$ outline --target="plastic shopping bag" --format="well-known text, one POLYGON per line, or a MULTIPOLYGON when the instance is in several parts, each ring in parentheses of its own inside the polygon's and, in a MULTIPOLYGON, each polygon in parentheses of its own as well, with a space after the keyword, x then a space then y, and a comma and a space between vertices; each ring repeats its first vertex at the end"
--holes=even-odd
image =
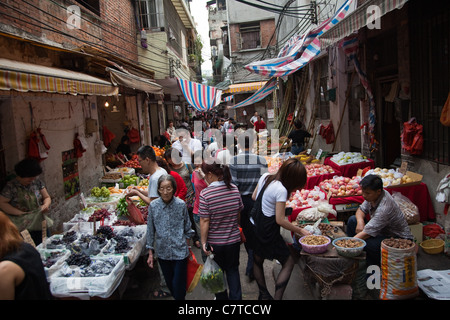
POLYGON ((200 276, 203 269, 203 265, 198 263, 196 258, 194 254, 190 248, 189 250, 189 254, 187 268, 187 277, 186 288, 187 292, 192 292, 197 285, 199 280, 200 280, 200 276))
POLYGON ((226 287, 224 279, 224 275, 223 271, 219 266, 214 260, 214 255, 212 254, 207 257, 207 258, 202 271, 200 278, 201 283, 204 288, 212 293, 219 293, 225 291, 226 287))

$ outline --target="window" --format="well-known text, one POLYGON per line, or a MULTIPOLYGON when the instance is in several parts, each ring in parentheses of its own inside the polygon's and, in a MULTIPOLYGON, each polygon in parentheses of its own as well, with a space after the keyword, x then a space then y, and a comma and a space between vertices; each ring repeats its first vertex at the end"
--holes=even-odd
POLYGON ((316 117, 319 119, 330 119, 329 91, 328 84, 328 56, 321 58, 314 62, 314 79, 319 82, 318 92, 316 92, 316 95, 319 95, 316 100, 318 103, 316 110, 316 117))
POLYGON ((75 1, 82 5, 87 9, 99 16, 100 14, 100 7, 99 0, 77 0, 75 1))
POLYGON ((163 27, 163 20, 162 18, 163 14, 162 1, 154 0, 139 0, 139 19, 141 27, 148 30, 150 29, 163 27))
POLYGON ((450 83, 450 36, 448 31, 450 27, 450 10, 444 10, 439 6, 432 6, 418 1, 411 3, 410 34, 411 100, 411 116, 416 118, 418 123, 423 124, 423 136, 424 140, 422 157, 427 160, 446 165, 450 165, 450 127, 443 126, 440 122, 441 112, 449 93, 450 83))
POLYGON ((260 48, 261 48, 260 30, 260 26, 258 22, 257 24, 244 24, 240 25, 241 46, 241 50, 260 48))

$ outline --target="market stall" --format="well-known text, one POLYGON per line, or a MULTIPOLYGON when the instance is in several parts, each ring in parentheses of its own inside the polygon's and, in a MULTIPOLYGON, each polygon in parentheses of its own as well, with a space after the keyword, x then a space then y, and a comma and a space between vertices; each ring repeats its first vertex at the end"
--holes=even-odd
MULTIPOLYGON (((147 227, 145 223, 147 211, 147 206, 143 206, 136 198, 133 202, 127 202, 125 196, 127 189, 121 189, 114 187, 103 187, 93 187, 88 197, 83 199, 84 208, 71 219, 64 224, 64 232, 47 238, 37 247, 42 259, 53 296, 60 298, 68 298, 89 299, 93 297, 102 298, 107 298, 111 296, 121 283, 126 270, 133 269, 138 259, 145 251, 147 227), (132 211, 134 215, 138 214, 142 216, 139 224, 135 222, 132 211)), ((148 187, 138 186, 143 189, 148 187)))
POLYGON ((357 175, 359 169, 364 169, 367 167, 371 168, 375 168, 375 164, 373 160, 361 155, 361 153, 355 152, 342 152, 330 157, 326 157, 324 161, 324 165, 329 165, 335 170, 340 172, 342 176, 347 177, 352 177, 357 175))

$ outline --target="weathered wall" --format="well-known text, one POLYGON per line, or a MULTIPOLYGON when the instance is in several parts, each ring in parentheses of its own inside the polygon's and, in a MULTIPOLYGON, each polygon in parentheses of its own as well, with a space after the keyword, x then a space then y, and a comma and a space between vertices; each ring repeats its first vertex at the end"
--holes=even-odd
MULTIPOLYGON (((84 135, 85 127, 85 118, 90 116, 97 120, 97 110, 96 97, 73 96, 42 93, 18 93, 14 92, 8 93, 1 92, 0 101, 4 101, 0 106, 0 114, 3 140, 6 141, 6 171, 13 173, 15 163, 21 160, 26 156, 27 144, 27 139, 33 128, 40 128, 50 146, 47 159, 41 162, 43 173, 40 177, 44 182, 52 199, 52 204, 50 210, 50 217, 55 221, 54 232, 62 231, 62 223, 71 219, 80 209, 78 195, 65 201, 62 165, 62 152, 73 149, 73 143, 76 131, 84 135), (31 103, 32 115, 29 109, 31 103)), ((103 174, 101 154, 96 151, 95 143, 99 138, 99 134, 95 133, 91 136, 86 138, 88 145, 87 151, 78 160, 78 168, 81 190, 86 196, 92 187, 98 185, 99 180, 103 174)))

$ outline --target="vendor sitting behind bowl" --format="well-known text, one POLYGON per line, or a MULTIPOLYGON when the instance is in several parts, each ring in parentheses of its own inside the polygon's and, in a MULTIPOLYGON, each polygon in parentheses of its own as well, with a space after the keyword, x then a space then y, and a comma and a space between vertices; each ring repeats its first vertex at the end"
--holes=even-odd
POLYGON ((360 182, 363 196, 365 200, 358 209, 355 214, 348 219, 347 226, 347 232, 348 236, 362 239, 366 241, 366 259, 367 265, 381 265, 381 255, 380 251, 381 243, 384 239, 392 237, 397 238, 401 238, 413 240, 413 236, 406 220, 400 208, 390 194, 383 189, 383 183, 381 178, 377 175, 366 175, 360 182), (367 222, 365 218, 368 213, 371 219, 367 222))

